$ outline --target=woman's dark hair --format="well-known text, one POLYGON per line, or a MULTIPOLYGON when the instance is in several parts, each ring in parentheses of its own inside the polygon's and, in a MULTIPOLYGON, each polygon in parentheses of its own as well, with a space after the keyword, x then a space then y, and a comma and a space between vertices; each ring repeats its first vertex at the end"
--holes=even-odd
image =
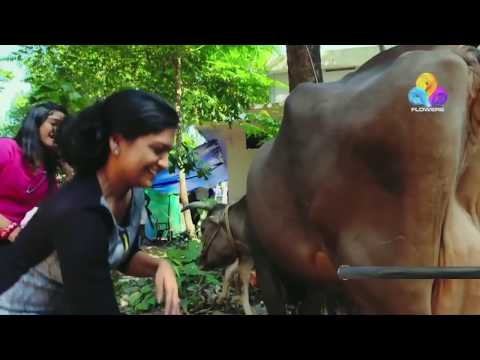
POLYGON ((68 114, 67 110, 62 106, 51 102, 45 102, 33 106, 24 119, 15 139, 18 144, 22 149, 24 159, 34 167, 43 162, 51 186, 55 180, 55 176, 58 166, 58 156, 56 152, 49 149, 41 142, 39 129, 41 126, 54 111, 62 112, 66 117, 68 114))
POLYGON ((158 96, 138 90, 124 90, 113 94, 104 100, 100 101, 78 113, 74 118, 60 126, 57 139, 61 155, 76 171, 79 176, 92 175, 106 163, 109 153, 109 137, 114 134, 119 134, 128 140, 134 140, 139 137, 146 135, 160 132, 166 129, 178 128, 179 118, 175 110, 166 102, 158 96))

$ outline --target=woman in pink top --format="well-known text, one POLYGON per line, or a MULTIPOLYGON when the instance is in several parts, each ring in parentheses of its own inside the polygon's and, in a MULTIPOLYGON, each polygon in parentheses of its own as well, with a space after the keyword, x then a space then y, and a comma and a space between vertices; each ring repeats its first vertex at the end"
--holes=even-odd
POLYGON ((48 102, 34 106, 25 118, 17 135, 14 139, 6 138, 0 138, 0 245, 8 244, 8 241, 14 241, 20 230, 20 223, 28 211, 37 206, 49 193, 57 188, 55 175, 60 164, 54 137, 58 125, 63 121, 68 112, 61 106, 48 102))

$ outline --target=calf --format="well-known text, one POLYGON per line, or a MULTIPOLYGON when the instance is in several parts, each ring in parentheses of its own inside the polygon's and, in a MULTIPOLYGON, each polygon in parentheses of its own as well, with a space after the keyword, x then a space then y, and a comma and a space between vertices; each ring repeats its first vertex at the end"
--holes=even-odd
POLYGON ((223 287, 222 292, 217 301, 224 302, 228 294, 229 286, 234 274, 238 272, 241 283, 241 302, 246 315, 252 315, 254 312, 249 302, 249 281, 254 264, 250 249, 246 241, 245 230, 246 203, 247 201, 245 195, 240 201, 228 205, 220 204, 214 205, 199 201, 193 202, 185 207, 182 211, 188 209, 197 208, 208 210, 207 218, 202 222, 201 231, 202 235, 203 249, 199 261, 200 266, 207 270, 215 268, 226 267, 223 283, 223 287))

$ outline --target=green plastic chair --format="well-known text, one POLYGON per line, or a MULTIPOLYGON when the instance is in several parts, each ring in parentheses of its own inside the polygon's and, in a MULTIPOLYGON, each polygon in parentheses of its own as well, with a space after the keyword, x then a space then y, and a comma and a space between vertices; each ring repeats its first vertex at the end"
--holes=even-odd
POLYGON ((149 189, 145 189, 146 205, 149 220, 150 224, 146 224, 145 235, 151 240, 159 238, 171 240, 172 236, 176 235, 185 231, 184 227, 181 220, 181 209, 178 194, 169 194, 163 193, 149 189))

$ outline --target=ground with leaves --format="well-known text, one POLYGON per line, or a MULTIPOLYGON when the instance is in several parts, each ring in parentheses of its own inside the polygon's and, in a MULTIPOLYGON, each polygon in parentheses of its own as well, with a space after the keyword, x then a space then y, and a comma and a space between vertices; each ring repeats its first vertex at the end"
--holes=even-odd
MULTIPOLYGON (((197 240, 181 239, 176 239, 166 246, 153 246, 145 247, 144 250, 155 256, 166 258, 173 264, 177 277, 182 313, 187 315, 228 314, 243 314, 243 309, 239 300, 239 290, 233 286, 230 290, 230 295, 225 304, 218 304, 217 300, 221 291, 223 270, 213 271, 204 271, 198 267, 197 260, 201 251, 201 243, 197 240)), ((163 314, 163 306, 156 303, 154 284, 152 278, 138 278, 126 276, 119 273, 114 273, 114 285, 118 303, 122 312, 126 314, 163 314)), ((259 298, 259 289, 250 287, 250 302, 258 314, 265 314, 265 308, 259 298)))

